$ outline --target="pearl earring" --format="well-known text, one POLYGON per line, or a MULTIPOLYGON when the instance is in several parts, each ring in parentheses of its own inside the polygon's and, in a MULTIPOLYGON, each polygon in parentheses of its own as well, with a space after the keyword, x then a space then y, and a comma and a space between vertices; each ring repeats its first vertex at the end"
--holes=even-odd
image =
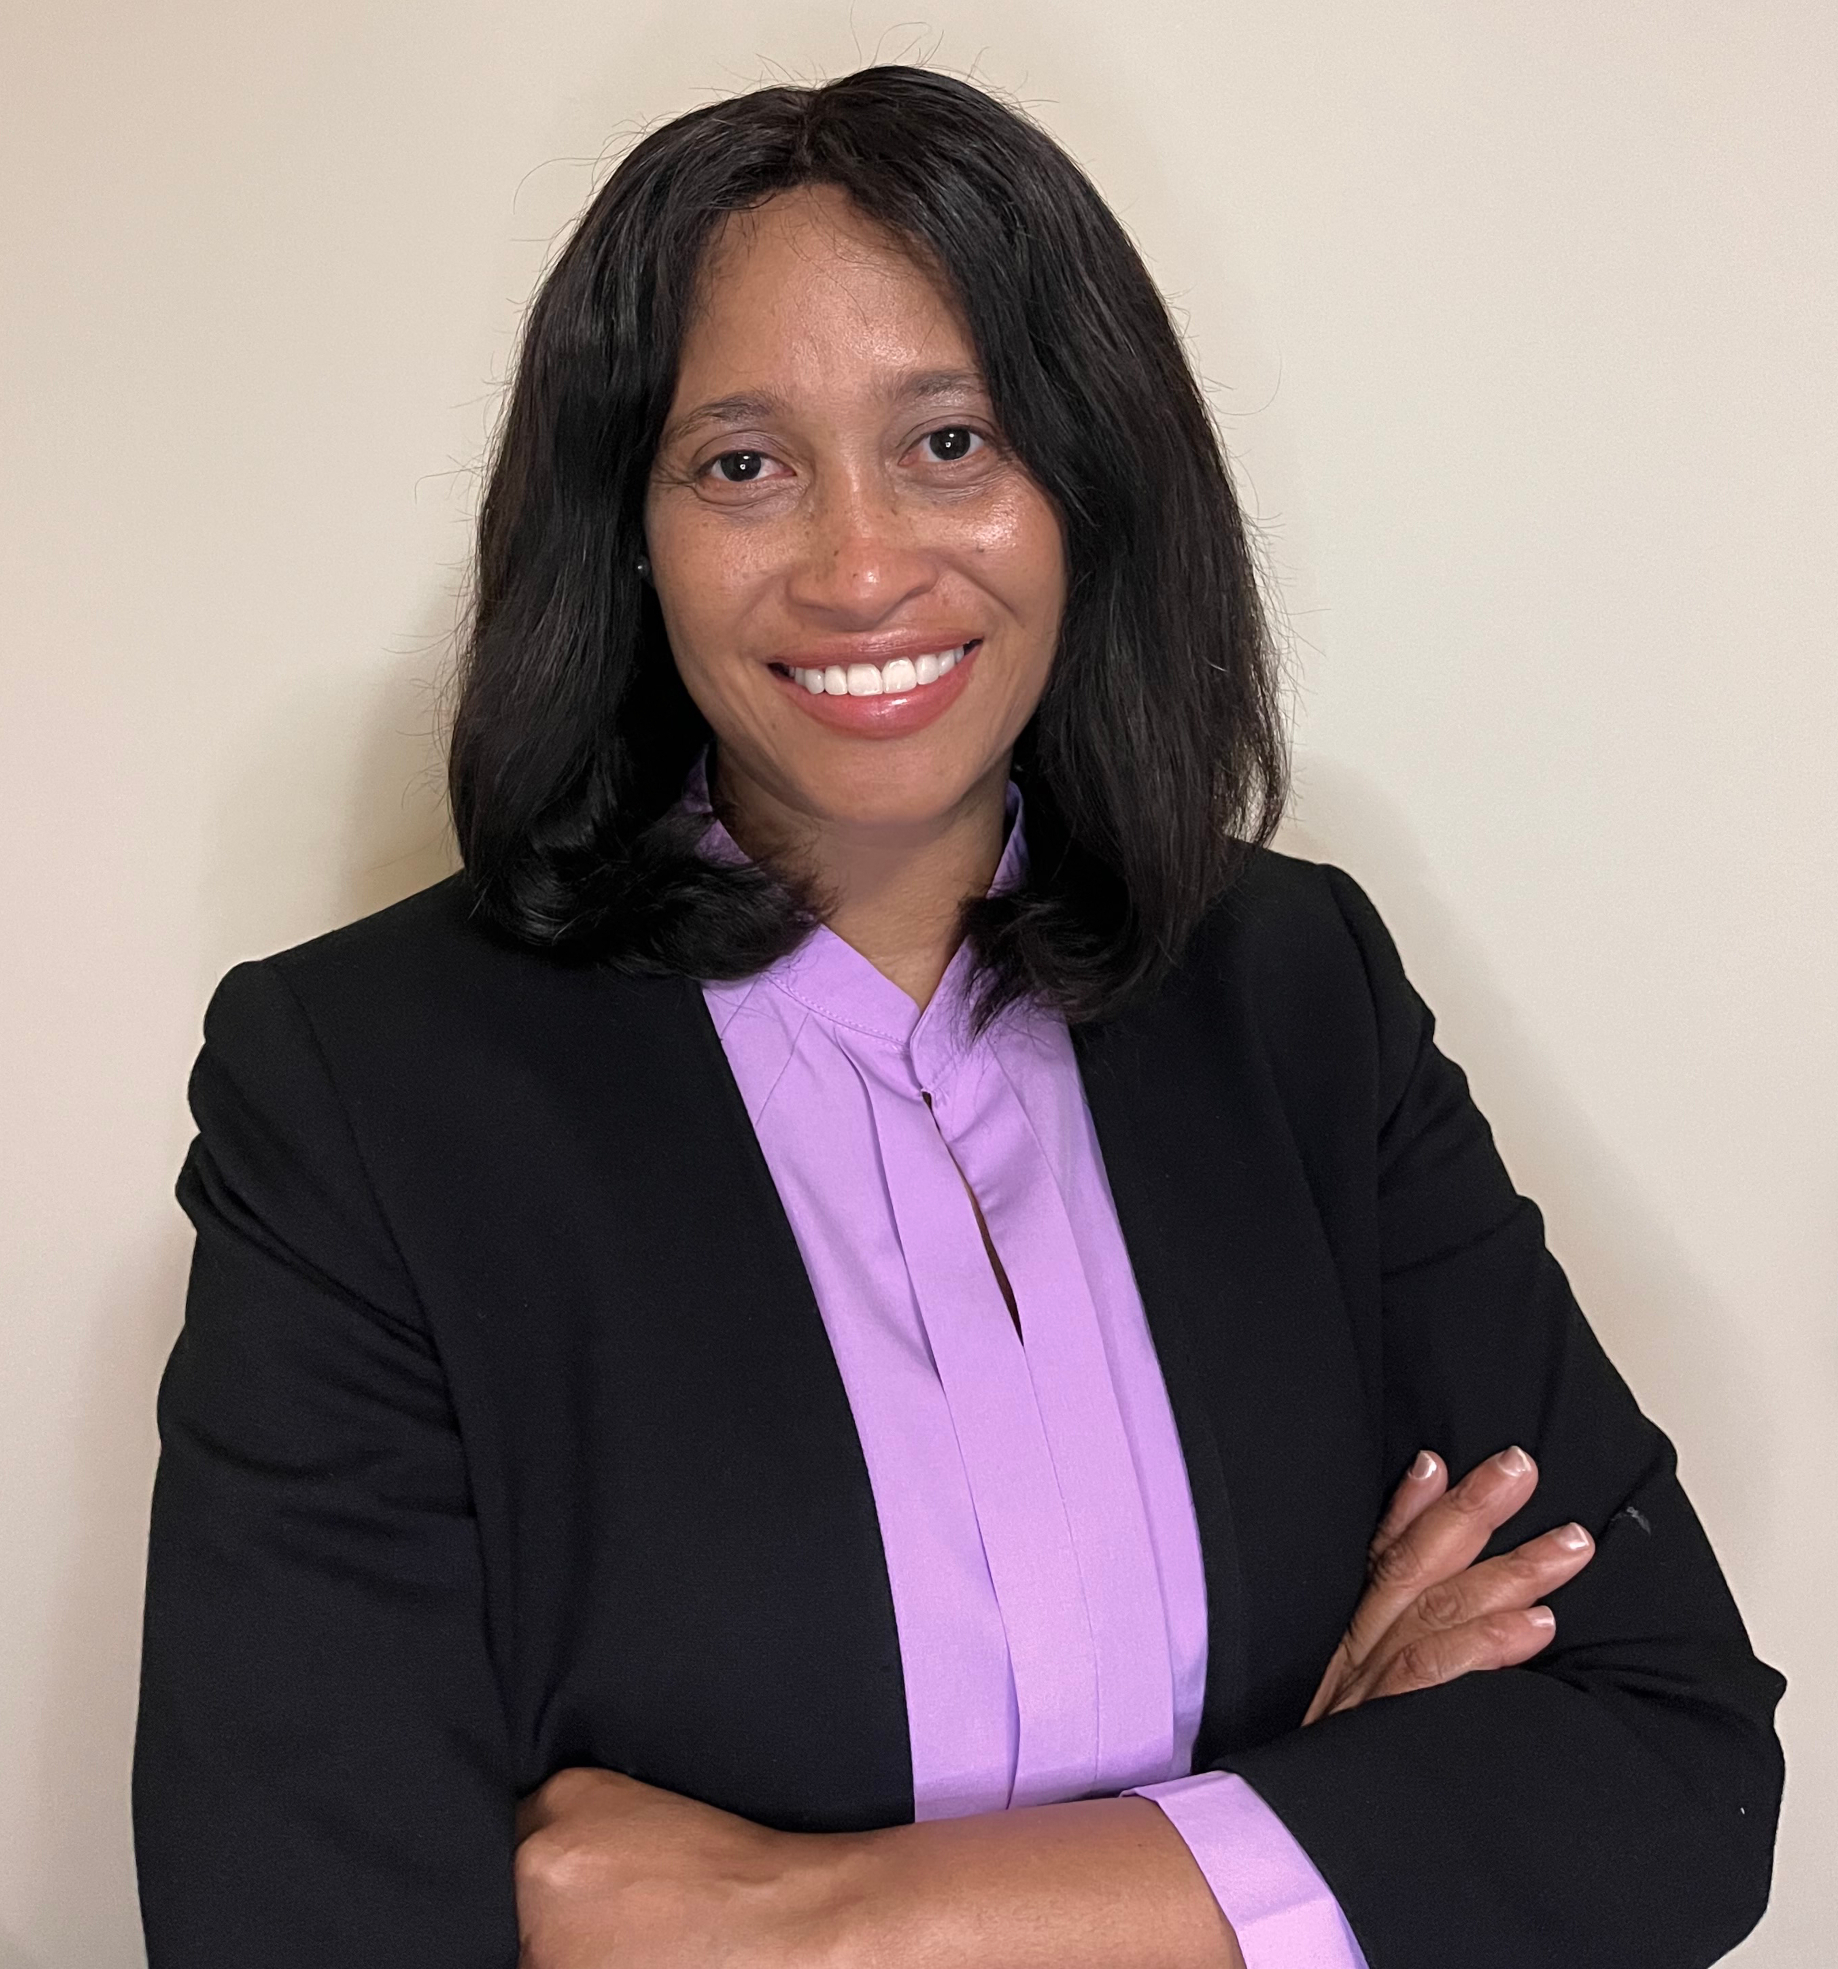
POLYGON ((640 579, 648 583, 652 580, 651 564, 647 555, 642 554, 637 557, 636 566, 640 579))

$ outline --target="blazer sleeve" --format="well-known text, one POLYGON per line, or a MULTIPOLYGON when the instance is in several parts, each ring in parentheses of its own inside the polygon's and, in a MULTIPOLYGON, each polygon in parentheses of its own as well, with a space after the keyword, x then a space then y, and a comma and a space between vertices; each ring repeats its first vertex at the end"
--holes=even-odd
POLYGON ((139 1881, 151 1969, 310 1969, 373 1963, 406 1969, 511 1969, 518 1954, 512 1869, 514 1808, 503 1708, 486 1647, 478 1531, 440 1359, 373 1195, 314 1037, 283 973, 265 962, 236 967, 214 994, 190 1091, 197 1130, 177 1190, 197 1233, 183 1327, 162 1380, 132 1801, 139 1881))
POLYGON ((1699 1521, 1678 1482, 1672 1444, 1641 1412, 1578 1309, 1533 1204, 1516 1193, 1460 1071, 1433 1044, 1433 1024, 1372 904, 1347 875, 1324 871, 1365 966, 1373 1009, 1385 1453, 1395 1474, 1425 1445, 1443 1453, 1458 1474, 1515 1441, 1536 1456, 1541 1479, 1532 1503, 1494 1537, 1490 1554, 1575 1518, 1599 1540, 1590 1566, 1552 1597, 1557 1637, 1532 1663, 1365 1705, 1220 1761, 1246 1778, 1290 1827, 1337 1897, 1374 1969, 1689 1969, 1715 1961, 1751 1930, 1766 1905, 1784 1765, 1771 1720, 1784 1680, 1756 1657, 1699 1521))

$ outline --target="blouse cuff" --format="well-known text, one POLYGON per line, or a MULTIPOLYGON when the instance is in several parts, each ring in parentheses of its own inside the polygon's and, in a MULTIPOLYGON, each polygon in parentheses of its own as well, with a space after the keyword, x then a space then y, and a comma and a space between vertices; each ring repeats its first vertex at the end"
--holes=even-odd
POLYGON ((1366 1960, 1332 1892, 1280 1818, 1241 1776, 1211 1770, 1126 1791, 1154 1801, 1183 1837, 1236 1936, 1247 1969, 1367 1969, 1366 1960))

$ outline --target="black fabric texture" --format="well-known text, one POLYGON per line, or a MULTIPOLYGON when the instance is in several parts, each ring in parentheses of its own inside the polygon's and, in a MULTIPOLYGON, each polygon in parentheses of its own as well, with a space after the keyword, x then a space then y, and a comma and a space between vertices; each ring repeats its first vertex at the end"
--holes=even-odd
MULTIPOLYGON (((212 999, 190 1092, 198 1129, 178 1189, 198 1235, 183 1330, 163 1378, 134 1785, 136 1847, 151 1969, 515 1969, 514 1801, 563 1766, 605 1765, 785 1829, 844 1830, 907 1822, 914 1811, 898 1639, 867 1469, 806 1271, 697 984, 564 966, 490 939, 456 878, 336 933, 229 972, 212 999)), ((1285 1820, 1335 1891, 1374 1969, 1691 1969, 1729 1950, 1765 1907, 1783 1766, 1771 1719, 1783 1681, 1756 1657, 1659 1432, 1599 1347, 1368 899, 1340 871, 1265 853, 1207 921, 1169 985, 1136 1013, 1074 1033, 1076 1055, 1187 1460, 1206 1566, 1210 1649, 1197 1767, 1239 1771, 1285 1820), (1539 1459, 1540 1488, 1493 1550, 1576 1517, 1600 1542, 1591 1566, 1555 1596, 1557 1641, 1533 1663, 1298 1725, 1365 1580, 1365 1550, 1388 1492, 1424 1445, 1460 1471, 1514 1441, 1539 1459)))

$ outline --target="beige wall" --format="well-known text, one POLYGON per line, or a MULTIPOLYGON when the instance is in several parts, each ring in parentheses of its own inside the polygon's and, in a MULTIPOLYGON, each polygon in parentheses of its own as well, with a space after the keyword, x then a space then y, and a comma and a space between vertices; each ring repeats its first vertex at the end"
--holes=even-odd
POLYGON ((4 1249, 0 1339, 0 1969, 126 1969, 138 1959, 125 1800, 153 1383, 179 1314, 189 1235, 169 1192, 189 1131, 182 1090, 207 992, 228 963, 334 926, 447 868, 428 734, 482 443, 522 302, 607 148, 646 121, 779 70, 801 77, 916 51, 1019 92, 1093 169, 1173 295, 1238 450, 1294 633, 1302 785, 1293 843, 1353 870, 1378 898, 1611 1350, 1667 1427, 1765 1655, 1787 1670, 1791 1788, 1774 1913, 1739 1958, 1751 1969, 1812 1969, 1838 1958, 1838 1671, 1833 1439, 1838 1438, 1838 1029, 1833 1002, 1837 664, 1833 15, 1828 3, 1251 0, 938 0, 915 31, 891 2, 324 0, 293 8, 8 0, 0 19, 0 661, 4 667, 4 1249))

